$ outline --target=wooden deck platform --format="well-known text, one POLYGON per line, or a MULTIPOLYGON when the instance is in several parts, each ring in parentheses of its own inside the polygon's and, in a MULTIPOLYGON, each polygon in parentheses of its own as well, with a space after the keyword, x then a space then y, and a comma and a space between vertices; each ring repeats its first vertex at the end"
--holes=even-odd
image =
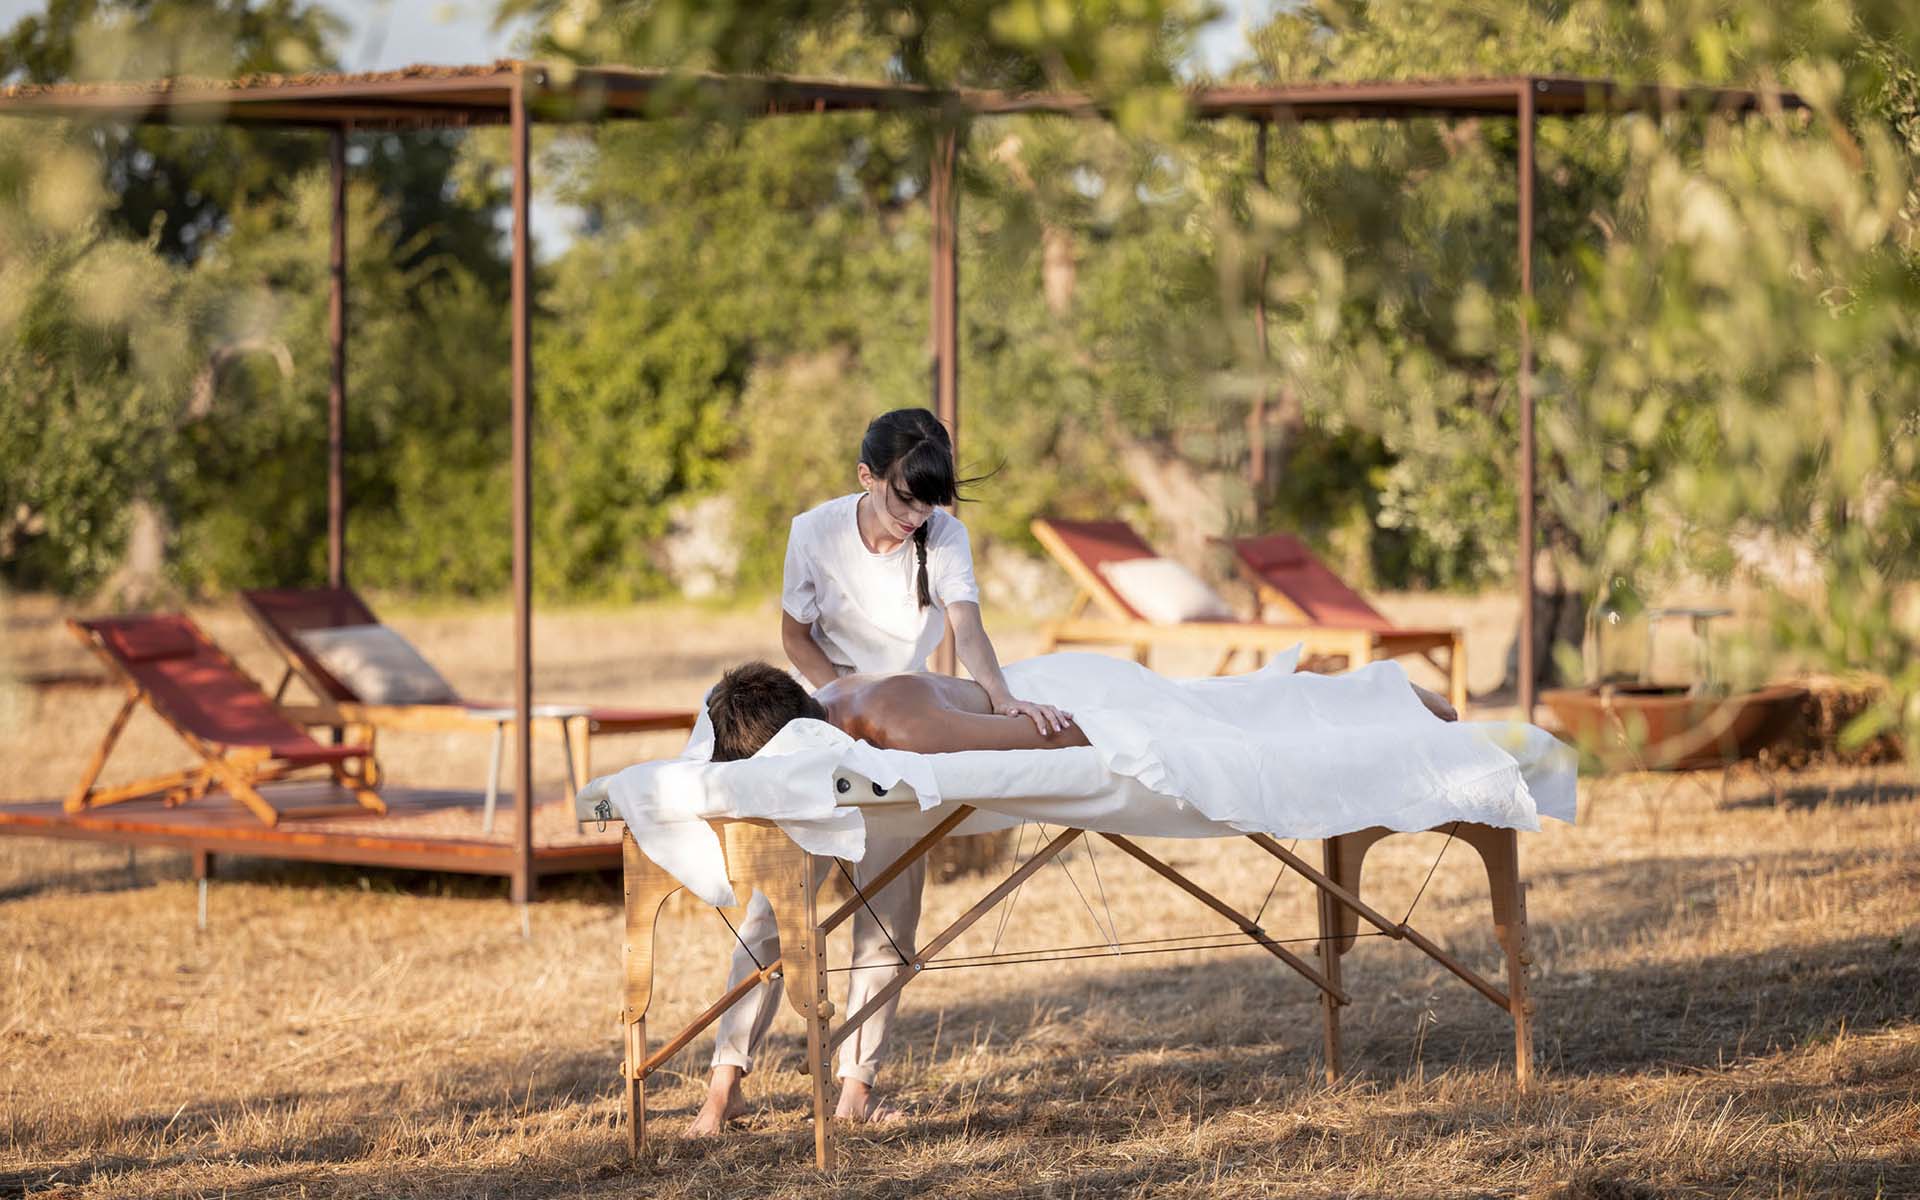
MULTIPOLYGON (((511 797, 501 796, 493 832, 483 832, 483 795, 476 791, 383 787, 389 813, 286 820, 270 829, 230 797, 220 792, 172 809, 155 800, 137 801, 69 814, 58 800, 0 803, 0 836, 45 837, 184 849, 194 853, 199 872, 213 855, 299 860, 504 876, 514 874, 511 797)), ((620 868, 620 827, 611 824, 604 833, 589 824, 584 834, 576 827, 571 809, 556 799, 535 805, 534 862, 537 876, 620 868)), ((273 784, 266 794, 291 805, 350 803, 352 798, 328 782, 273 784)))

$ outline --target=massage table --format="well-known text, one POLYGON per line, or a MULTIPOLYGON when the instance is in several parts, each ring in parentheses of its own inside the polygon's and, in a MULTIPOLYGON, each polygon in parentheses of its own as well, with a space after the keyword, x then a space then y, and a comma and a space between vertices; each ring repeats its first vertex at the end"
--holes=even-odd
MULTIPOLYGON (((1517 834, 1545 817, 1574 818, 1574 759, 1568 749, 1534 726, 1491 723, 1417 728, 1401 739, 1444 747, 1418 770, 1453 780, 1446 787, 1401 786, 1375 803, 1303 763, 1297 781, 1275 782, 1273 762, 1243 764, 1282 805, 1260 809, 1194 802, 1208 758, 1232 759, 1237 748, 1218 742, 1155 746, 1150 753, 1113 753, 1180 721, 1177 713, 1120 729, 1108 714, 1073 710, 1095 746, 1058 750, 978 751, 928 756, 876 749, 818 721, 793 721, 753 759, 715 765, 704 714, 684 755, 592 781, 575 799, 581 821, 623 822, 625 1080, 630 1152, 637 1156, 646 1139, 646 1080, 762 981, 783 977, 787 1000, 805 1024, 817 1166, 832 1162, 831 1058, 834 1050, 976 922, 1077 840, 1098 836, 1196 900, 1317 989, 1324 1020, 1324 1068, 1330 1082, 1341 1073, 1340 1008, 1351 1002, 1340 964, 1362 925, 1426 954, 1511 1017, 1516 1083, 1524 1091, 1533 1081, 1533 1047, 1525 893, 1519 874, 1517 834), (1061 828, 946 928, 924 939, 869 1005, 836 1023, 827 992, 826 941, 862 904, 946 838, 1010 828, 1026 820, 1061 828), (1495 931, 1505 959, 1505 987, 1484 977, 1414 927, 1379 912, 1358 894, 1365 856, 1393 832, 1441 831, 1478 852, 1487 873, 1495 931), (723 909, 763 892, 774 910, 783 954, 719 998, 655 1049, 646 1023, 654 986, 655 924, 667 900, 681 888, 723 909), (1244 837, 1318 890, 1316 947, 1305 956, 1138 843, 1140 837, 1244 837), (915 837, 910 847, 844 902, 828 909, 816 858, 861 859, 868 829, 915 837), (1318 866, 1281 844, 1284 836, 1322 841, 1318 866), (1340 803, 1306 806, 1303 795, 1339 792, 1340 803), (1473 773, 1501 755, 1508 764, 1496 778, 1473 773), (1472 750, 1453 754, 1448 737, 1472 750)), ((1346 677, 1291 676, 1289 687, 1320 693, 1298 712, 1337 712, 1327 695, 1359 712, 1406 686, 1404 670, 1380 662, 1346 677)), ((1290 658, 1253 675, 1184 684, 1203 688, 1217 713, 1245 704, 1252 688, 1293 670, 1290 658)), ((1323 732, 1303 727, 1302 741, 1275 749, 1295 756, 1317 739, 1329 770, 1366 771, 1323 732)), ((1052 703, 1042 671, 1011 678, 1031 661, 1009 666, 1010 687, 1052 703)), ((1213 782, 1232 792, 1231 770, 1213 782)), ((1377 754, 1398 763, 1398 749, 1377 754)))

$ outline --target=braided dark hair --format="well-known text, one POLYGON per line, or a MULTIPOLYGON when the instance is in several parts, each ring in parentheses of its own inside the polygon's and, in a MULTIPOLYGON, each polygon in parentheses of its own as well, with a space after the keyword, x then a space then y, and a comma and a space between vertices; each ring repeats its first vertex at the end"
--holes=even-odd
MULTIPOLYGON (((947 431, 931 411, 924 408, 905 408, 883 413, 871 421, 861 442, 860 459, 873 474, 883 479, 900 502, 950 507, 961 501, 960 487, 978 480, 957 480, 951 440, 947 431)), ((930 521, 922 523, 913 533, 917 562, 917 599, 920 609, 932 605, 927 564, 930 521)))

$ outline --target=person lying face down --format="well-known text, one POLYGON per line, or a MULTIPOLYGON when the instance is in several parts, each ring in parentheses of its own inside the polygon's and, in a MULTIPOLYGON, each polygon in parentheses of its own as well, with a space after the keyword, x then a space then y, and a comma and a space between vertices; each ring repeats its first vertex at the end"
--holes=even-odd
MULTIPOLYGON (((984 688, 970 680, 934 673, 845 675, 810 694, 790 674, 757 660, 729 669, 708 695, 708 709, 715 735, 713 762, 750 758, 791 720, 809 718, 826 721, 852 736, 877 747, 925 754, 980 750, 1051 749, 1090 745, 1070 713, 1065 729, 1043 735, 1026 716, 995 716, 984 688)), ((1444 720, 1457 720, 1457 714, 1444 698, 1417 685, 1410 685, 1428 709, 1444 720)))
POLYGON ((930 673, 844 675, 830 682, 811 695, 789 673, 757 660, 729 669, 707 697, 715 735, 713 761, 722 762, 750 757, 792 719, 809 718, 825 721, 876 747, 922 753, 996 749, 1042 749, 1089 745, 1084 735, 1072 721, 1059 732, 1043 734, 1026 715, 996 716, 984 688, 969 679, 930 673))

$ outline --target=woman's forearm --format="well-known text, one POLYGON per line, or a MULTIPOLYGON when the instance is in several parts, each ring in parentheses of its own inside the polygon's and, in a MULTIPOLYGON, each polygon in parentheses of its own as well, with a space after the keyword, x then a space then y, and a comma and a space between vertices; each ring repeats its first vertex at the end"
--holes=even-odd
POLYGON ((984 630, 977 604, 961 603, 949 607, 950 623, 954 633, 956 655, 971 676, 996 704, 1011 697, 994 648, 984 630))
POLYGON ((983 627, 977 603, 961 602, 949 606, 949 623, 954 635, 957 655, 974 679, 986 693, 995 714, 1001 717, 1024 717, 1042 739, 1063 733, 1071 726, 1072 715, 1051 705, 1014 698, 1002 672, 997 655, 983 627))
POLYGON ((838 677, 838 671, 813 637, 809 626, 798 621, 783 611, 781 631, 783 648, 793 666, 816 688, 823 687, 838 677))

